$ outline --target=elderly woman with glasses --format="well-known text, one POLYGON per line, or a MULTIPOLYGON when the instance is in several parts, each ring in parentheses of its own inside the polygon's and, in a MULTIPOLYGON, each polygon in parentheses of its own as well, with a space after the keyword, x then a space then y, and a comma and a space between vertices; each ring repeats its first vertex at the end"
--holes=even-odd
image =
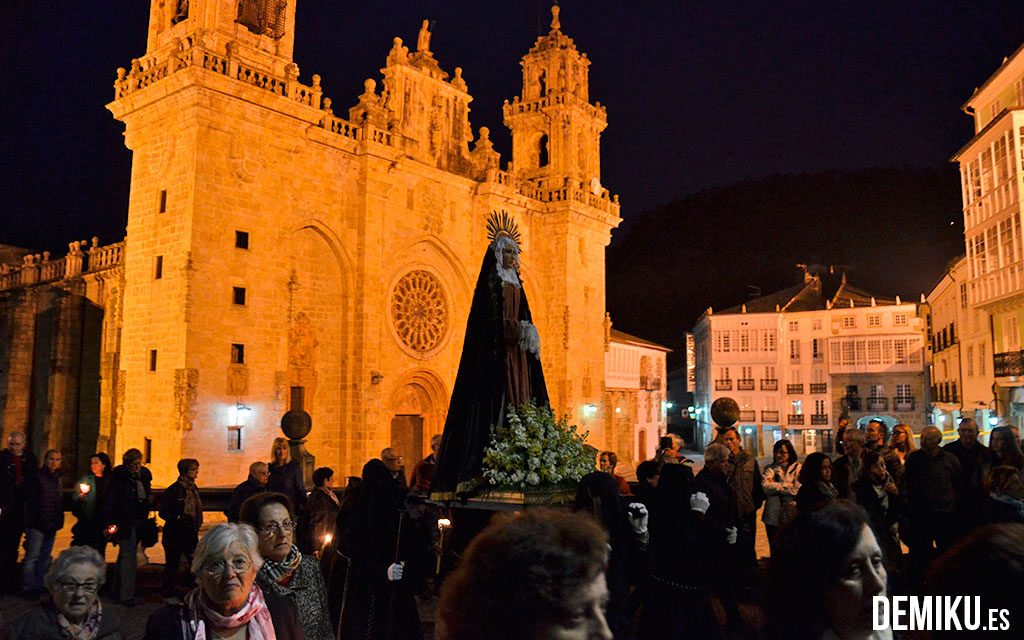
POLYGON ((259 552, 257 534, 249 525, 226 523, 213 526, 200 541, 194 553, 191 568, 199 586, 187 595, 183 605, 167 605, 156 611, 148 620, 144 640, 212 640, 221 638, 235 640, 287 640, 304 637, 294 603, 287 598, 264 592, 255 582, 256 575, 263 562, 259 552))
POLYGON ((329 618, 326 590, 318 561, 313 555, 303 555, 295 543, 296 518, 291 502, 286 495, 278 493, 265 493, 252 496, 243 503, 240 512, 240 520, 254 528, 258 535, 258 551, 262 558, 262 564, 256 576, 256 582, 265 593, 288 598, 294 602, 299 613, 303 631, 307 640, 327 640, 335 638, 329 618))
POLYGON ((123 640, 125 637, 121 629, 121 620, 114 611, 103 608, 97 593, 104 581, 106 565, 95 548, 83 546, 73 546, 61 553, 51 565, 45 579, 45 585, 50 595, 50 599, 15 621, 7 629, 5 638, 32 640, 123 640))

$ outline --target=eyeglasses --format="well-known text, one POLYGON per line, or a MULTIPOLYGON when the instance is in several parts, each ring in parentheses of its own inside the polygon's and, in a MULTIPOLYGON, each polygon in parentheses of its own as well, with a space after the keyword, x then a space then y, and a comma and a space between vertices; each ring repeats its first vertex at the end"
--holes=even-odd
POLYGON ((87 594, 93 594, 97 592, 99 586, 98 582, 87 582, 83 583, 73 582, 59 582, 59 587, 65 594, 70 595, 74 594, 80 589, 87 594))
POLYGON ((271 521, 261 524, 258 530, 261 535, 268 537, 281 533, 290 533, 294 531, 296 527, 296 523, 291 520, 286 520, 283 522, 279 523, 271 521))
POLYGON ((211 576, 217 576, 222 575, 225 569, 229 567, 237 574, 245 573, 251 565, 248 559, 241 557, 237 557, 230 561, 221 560, 210 562, 204 567, 204 571, 211 576))

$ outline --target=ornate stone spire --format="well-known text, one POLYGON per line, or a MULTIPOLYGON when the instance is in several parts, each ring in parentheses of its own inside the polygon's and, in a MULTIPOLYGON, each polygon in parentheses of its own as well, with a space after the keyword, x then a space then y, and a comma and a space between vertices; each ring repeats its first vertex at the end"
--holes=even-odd
POLYGON ((560 8, 556 3, 552 5, 551 11, 552 15, 552 20, 550 26, 552 31, 560 31, 560 20, 559 18, 560 8))

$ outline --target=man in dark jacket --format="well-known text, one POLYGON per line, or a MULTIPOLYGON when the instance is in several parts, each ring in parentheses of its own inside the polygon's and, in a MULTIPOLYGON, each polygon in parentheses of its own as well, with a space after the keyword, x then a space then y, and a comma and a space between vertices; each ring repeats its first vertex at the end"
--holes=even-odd
POLYGON ((133 447, 123 454, 123 464, 115 467, 111 475, 105 499, 104 520, 107 534, 119 547, 117 568, 119 601, 128 606, 135 606, 135 595, 137 561, 136 557, 140 531, 148 518, 153 503, 151 491, 152 473, 142 465, 142 453, 133 447))
POLYGON ((853 427, 847 429, 844 435, 844 447, 846 454, 835 460, 832 464, 832 484, 837 489, 839 499, 854 500, 852 489, 852 483, 860 477, 862 464, 862 454, 866 439, 864 433, 853 427))
POLYGON ((729 451, 728 481, 730 486, 732 515, 738 530, 738 539, 733 548, 735 559, 735 583, 738 592, 746 598, 752 597, 756 578, 757 564, 756 551, 756 513, 765 500, 762 482, 762 475, 756 459, 742 448, 736 427, 729 427, 720 431, 721 443, 725 445, 729 451))
POLYGON ((182 557, 190 558, 198 542, 198 534, 203 521, 203 508, 196 484, 199 468, 198 460, 188 458, 180 460, 177 464, 179 479, 167 488, 161 497, 158 513, 164 521, 163 536, 162 540, 165 552, 165 566, 162 591, 165 602, 169 604, 179 604, 181 600, 176 590, 176 583, 182 557))
MULTIPOLYGON (((26 449, 26 439, 24 433, 15 431, 8 435, 8 447, 0 452, 0 576, 15 576, 17 567, 18 550, 25 528, 25 502, 26 480, 30 471, 34 470, 38 465, 34 454, 26 449)), ((0 591, 6 589, 17 591, 18 582, 0 582, 0 591)))
POLYGON ((51 449, 45 453, 43 467, 29 471, 26 483, 26 494, 31 497, 26 504, 26 552, 22 568, 22 591, 28 595, 40 594, 45 591, 43 579, 48 568, 56 534, 63 526, 64 516, 61 491, 61 452, 51 449))
MULTIPOLYGON (((872 419, 865 428, 865 437, 864 450, 874 451, 881 455, 891 478, 897 486, 901 486, 903 478, 903 466, 898 456, 885 444, 889 437, 889 430, 886 424, 881 419, 872 419)), ((855 482, 858 478, 853 478, 850 483, 855 482)))
POLYGON ((908 454, 905 467, 905 493, 909 511, 909 531, 905 540, 910 552, 909 568, 912 588, 922 587, 925 572, 933 557, 942 553, 954 542, 956 529, 955 515, 962 489, 963 478, 960 463, 956 456, 940 448, 942 435, 938 428, 928 425, 922 430, 920 439, 921 449, 908 454))
POLYGON ((955 455, 960 462, 963 479, 963 494, 959 504, 959 520, 960 525, 958 534, 962 536, 968 534, 978 519, 978 509, 988 501, 988 493, 983 483, 983 470, 991 461, 992 451, 978 440, 979 426, 973 419, 965 418, 959 424, 958 429, 959 439, 943 446, 943 450, 955 455))
POLYGON ((238 522, 241 505, 245 500, 254 495, 268 491, 269 468, 266 462, 258 461, 251 464, 249 468, 249 475, 247 480, 237 485, 233 491, 229 505, 225 514, 229 522, 238 522))

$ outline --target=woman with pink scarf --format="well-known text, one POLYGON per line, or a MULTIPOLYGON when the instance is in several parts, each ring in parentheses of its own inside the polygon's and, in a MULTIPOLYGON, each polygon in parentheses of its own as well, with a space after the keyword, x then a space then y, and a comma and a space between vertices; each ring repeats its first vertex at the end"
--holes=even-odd
POLYGON ((255 582, 255 577, 263 561, 258 550, 258 540, 255 531, 249 525, 228 523, 213 526, 196 547, 191 568, 199 586, 186 596, 184 604, 164 606, 151 616, 147 624, 145 640, 285 640, 304 638, 295 606, 289 599, 264 593, 255 582))

